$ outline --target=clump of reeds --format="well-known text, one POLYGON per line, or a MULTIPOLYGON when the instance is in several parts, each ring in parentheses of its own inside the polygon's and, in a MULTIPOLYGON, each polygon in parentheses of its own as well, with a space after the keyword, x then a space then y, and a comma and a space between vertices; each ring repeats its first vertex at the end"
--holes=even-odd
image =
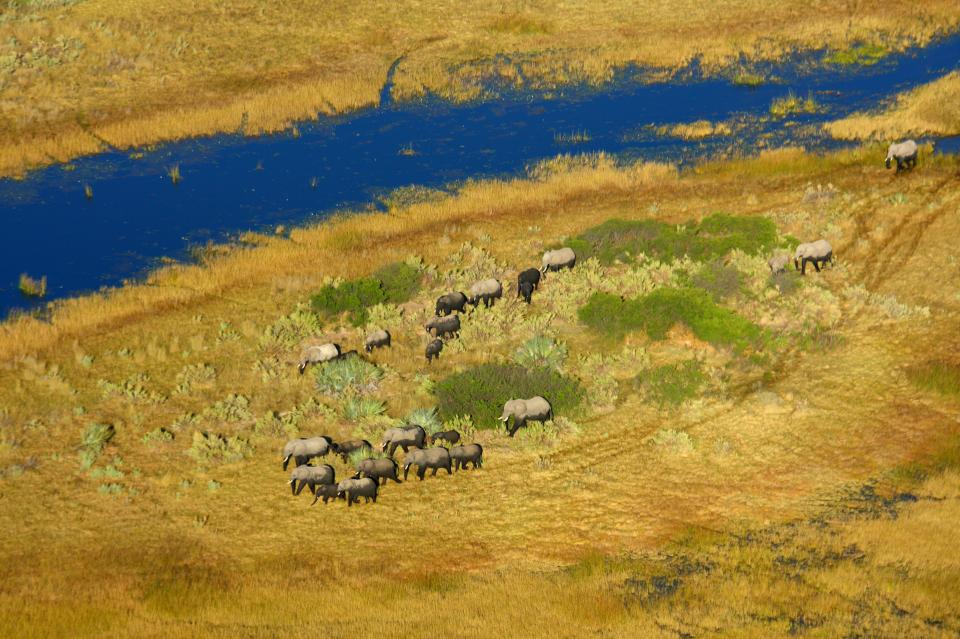
POLYGON ((36 297, 40 298, 45 296, 47 291, 47 279, 45 275, 37 279, 32 277, 25 273, 20 275, 18 287, 22 294, 31 297, 36 297))
POLYGON ((177 184, 181 181, 182 177, 179 164, 175 164, 168 168, 168 174, 173 184, 177 184))
POLYGON ((93 191, 92 187, 88 184, 87 184, 85 185, 84 186, 84 192, 87 199, 92 199, 93 195, 93 191))
POLYGON ((583 130, 566 133, 556 133, 554 136, 554 142, 557 144, 581 144, 591 141, 592 137, 588 132, 583 130))
POLYGON ((816 113, 819 107, 811 92, 806 98, 802 98, 790 91, 787 96, 773 100, 769 110, 774 117, 784 117, 791 114, 816 113))

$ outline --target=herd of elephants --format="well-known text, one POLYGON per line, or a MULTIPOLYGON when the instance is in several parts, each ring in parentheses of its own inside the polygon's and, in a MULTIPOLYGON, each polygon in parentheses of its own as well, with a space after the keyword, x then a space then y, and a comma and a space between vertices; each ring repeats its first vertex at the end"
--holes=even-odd
MULTIPOLYGON (((325 504, 332 499, 344 499, 349 506, 363 498, 368 503, 377 501, 379 487, 391 480, 400 484, 400 466, 392 457, 398 447, 404 451, 403 477, 406 481, 411 466, 416 466, 419 479, 423 480, 427 470, 431 469, 434 476, 441 468, 451 474, 456 470, 482 467, 484 449, 478 444, 459 445, 461 435, 455 429, 428 434, 420 424, 409 424, 402 427, 388 429, 383 435, 381 450, 387 457, 373 457, 373 447, 368 440, 354 440, 337 443, 327 436, 294 439, 286 443, 283 452, 283 470, 293 460, 295 465, 289 482, 293 495, 299 495, 306 486, 314 496, 313 504, 322 499, 325 504), (308 462, 331 453, 340 455, 346 464, 352 456, 360 457, 353 477, 337 482, 334 468, 328 464, 312 466, 308 462)), ((502 297, 503 287, 499 280, 489 277, 470 286, 469 293, 453 292, 440 296, 436 301, 435 316, 423 326, 433 339, 426 345, 425 354, 428 363, 440 356, 445 339, 458 336, 461 326, 460 314, 465 312, 467 304, 489 306, 502 297)), ((577 258, 573 248, 565 247, 543 253, 541 269, 531 268, 518 273, 516 294, 529 304, 543 277, 548 272, 574 268, 577 258)), ((529 421, 544 422, 553 418, 551 403, 541 395, 525 399, 511 399, 505 402, 500 420, 505 424, 511 437, 529 421)), ((812 264, 817 272, 828 263, 833 263, 833 248, 826 239, 798 244, 792 255, 793 267, 804 276, 807 263, 812 264)), ((301 375, 310 364, 320 365, 338 359, 358 355, 356 350, 343 352, 337 343, 308 346, 301 354, 299 369, 301 375)), ((912 140, 890 145, 885 163, 888 169, 895 160, 898 172, 916 166, 918 145, 912 140)), ((391 334, 379 328, 367 335, 364 346, 366 352, 391 345, 391 334)), ((791 261, 790 253, 777 251, 767 261, 772 274, 784 272, 791 261)))

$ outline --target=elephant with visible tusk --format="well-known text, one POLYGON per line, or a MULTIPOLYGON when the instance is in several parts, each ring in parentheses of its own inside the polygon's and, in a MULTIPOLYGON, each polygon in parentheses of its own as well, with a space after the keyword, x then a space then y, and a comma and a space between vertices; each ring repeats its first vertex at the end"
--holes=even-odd
POLYGON ((389 332, 382 329, 371 332, 366 338, 364 348, 367 353, 371 353, 374 349, 384 347, 391 347, 391 336, 389 332))
POLYGON ((298 371, 302 375, 309 364, 315 364, 322 363, 336 359, 341 356, 341 349, 339 345, 334 343, 328 343, 326 344, 310 346, 302 351, 300 360, 298 366, 298 371))
POLYGON ((566 247, 545 252, 542 258, 542 263, 541 272, 545 273, 548 271, 558 271, 565 268, 572 269, 576 262, 576 255, 572 248, 566 247))
POLYGON ((514 436, 517 430, 529 421, 545 422, 553 418, 552 406, 546 399, 540 396, 536 396, 528 399, 513 399, 506 402, 500 419, 506 426, 513 416, 513 428, 507 426, 510 438, 514 436))
POLYGON ((896 173, 900 173, 904 169, 911 169, 916 166, 918 151, 918 146, 915 141, 911 139, 900 143, 891 144, 888 149, 888 153, 885 160, 885 167, 889 169, 893 160, 896 160, 896 173))
POLYGON ((502 286, 499 280, 493 278, 489 278, 474 283, 470 288, 470 292, 468 302, 475 307, 481 302, 487 307, 491 306, 495 300, 500 299, 503 291, 502 286))
POLYGON ((300 494, 305 486, 309 487, 311 494, 315 494, 317 485, 335 484, 335 469, 329 465, 325 464, 320 466, 299 466, 293 469, 289 483, 290 485, 292 494, 296 496, 300 494))
POLYGON ((333 446, 333 441, 328 436, 321 436, 317 437, 304 438, 288 441, 284 447, 282 464, 283 470, 286 470, 290 459, 293 458, 295 462, 295 466, 301 466, 307 464, 312 458, 326 456, 333 446))
POLYGON ((410 466, 415 465, 418 467, 417 472, 418 477, 422 482, 427 468, 433 468, 432 476, 436 475, 438 470, 442 468, 447 470, 448 474, 452 474, 452 468, 450 452, 446 448, 440 447, 428 449, 413 449, 406 456, 404 460, 404 480, 406 480, 410 466))

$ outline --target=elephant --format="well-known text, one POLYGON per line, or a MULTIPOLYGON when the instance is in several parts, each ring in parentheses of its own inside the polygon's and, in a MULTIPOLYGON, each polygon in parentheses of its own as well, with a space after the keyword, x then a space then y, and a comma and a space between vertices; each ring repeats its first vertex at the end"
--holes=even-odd
POLYGON ((918 146, 914 140, 911 139, 903 142, 891 144, 888 148, 888 152, 885 161, 885 167, 889 169, 893 160, 896 160, 896 173, 900 173, 904 169, 911 169, 916 166, 918 151, 918 146))
POLYGON ((534 291, 538 289, 541 278, 541 274, 539 270, 535 268, 530 268, 519 273, 517 283, 517 297, 522 297, 527 304, 531 304, 532 295, 534 291))
POLYGON ((803 243, 797 246, 794 256, 794 262, 795 268, 805 275, 805 267, 808 262, 812 262, 817 272, 820 272, 822 266, 829 262, 833 264, 833 254, 832 247, 828 241, 823 239, 808 243, 803 243))
POLYGON ((789 254, 782 252, 777 252, 768 259, 767 263, 771 273, 775 275, 784 272, 790 261, 790 257, 789 254))
POLYGON ((439 297, 436 302, 435 315, 439 317, 448 315, 455 311, 464 312, 465 306, 467 302, 467 296, 461 292, 452 292, 439 297))
POLYGON ((364 348, 367 353, 371 353, 376 348, 387 347, 391 347, 391 336, 389 332, 382 329, 371 332, 366 338, 364 348))
POLYGON ((358 450, 365 451, 372 451, 372 446, 368 440, 352 440, 340 443, 335 443, 331 446, 334 453, 340 455, 345 463, 348 461, 350 454, 358 450))
POLYGON ((432 476, 435 476, 440 468, 446 469, 448 474, 452 474, 451 461, 451 457, 449 452, 446 448, 440 447, 425 449, 419 448, 411 450, 406 456, 404 462, 404 478, 406 481, 410 466, 414 465, 418 466, 417 474, 419 479, 423 480, 427 468, 433 468, 432 476))
POLYGON ((512 399, 505 403, 500 421, 507 424, 511 416, 514 418, 513 427, 509 431, 509 436, 513 437, 518 429, 530 421, 544 422, 553 418, 552 407, 546 399, 540 396, 527 399, 512 399))
POLYGON ((428 343, 425 349, 425 357, 430 364, 434 358, 439 358, 444 346, 444 343, 442 339, 437 338, 428 343))
POLYGON ((431 319, 424 326, 427 333, 435 337, 441 337, 458 334, 461 327, 460 319, 458 315, 454 315, 431 319))
POLYGON ((312 458, 326 456, 333 445, 333 441, 328 436, 321 436, 317 437, 304 438, 288 441, 285 445, 283 451, 283 459, 282 464, 283 470, 286 470, 290 459, 293 458, 295 462, 295 466, 301 466, 308 463, 312 458))
POLYGON ((365 475, 378 481, 382 478, 384 486, 390 478, 397 483, 401 483, 399 479, 399 467, 396 461, 392 459, 380 459, 368 458, 360 461, 357 465, 357 474, 355 478, 365 475))
POLYGON ((341 349, 339 345, 334 343, 326 343, 326 344, 310 346, 306 348, 302 351, 298 367, 299 373, 302 375, 309 364, 314 364, 326 362, 340 357, 341 353, 341 349))
POLYGON ((311 504, 311 506, 315 505, 319 499, 323 498, 323 503, 326 504, 329 499, 337 499, 340 487, 336 484, 324 484, 316 486, 314 494, 314 500, 311 504))
POLYGON ((428 445, 432 445, 439 441, 443 441, 451 445, 453 445, 459 442, 461 437, 460 433, 455 430, 450 430, 446 431, 440 431, 428 436, 427 441, 428 445))
POLYGON ((311 494, 315 494, 316 485, 335 484, 335 469, 329 465, 325 464, 320 466, 299 466, 293 469, 289 483, 290 485, 292 494, 296 496, 300 494, 305 486, 309 487, 311 494))
POLYGON ((558 271, 565 268, 572 269, 576 262, 576 255, 572 248, 566 247, 545 252, 542 258, 542 263, 541 272, 545 273, 548 271, 558 271))
POLYGON ((349 508, 355 502, 359 502, 359 497, 364 497, 366 504, 372 500, 376 504, 378 493, 378 482, 367 477, 357 479, 348 479, 341 481, 338 485, 337 497, 344 497, 349 508))
POLYGON ((474 283, 470 288, 469 303, 475 307, 482 301, 485 307, 491 306, 495 300, 502 298, 502 285, 499 280, 493 278, 489 278, 474 283))
POLYGON ((397 447, 401 447, 406 454, 411 447, 422 448, 425 442, 426 434, 423 428, 419 426, 407 426, 409 427, 395 428, 388 429, 384 434, 383 438, 382 451, 387 452, 390 457, 392 457, 397 447))
POLYGON ((483 450, 480 444, 470 444, 463 446, 458 446, 450 449, 450 455, 454 470, 466 469, 468 463, 472 463, 474 469, 482 467, 482 458, 483 450))

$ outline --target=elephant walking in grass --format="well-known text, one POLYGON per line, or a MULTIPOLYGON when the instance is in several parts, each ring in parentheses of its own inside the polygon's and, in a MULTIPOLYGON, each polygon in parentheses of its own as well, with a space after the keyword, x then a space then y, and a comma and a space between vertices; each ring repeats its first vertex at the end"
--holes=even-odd
POLYGON ((319 485, 335 484, 335 469, 329 465, 325 464, 320 466, 299 466, 293 469, 289 482, 292 494, 296 496, 300 494, 306 485, 312 494, 316 494, 316 487, 319 485))
POLYGON ((382 484, 387 484, 390 479, 397 483, 401 483, 399 479, 399 467, 396 461, 390 458, 382 459, 367 458, 359 462, 356 467, 357 473, 354 479, 358 479, 362 474, 379 482, 382 478, 382 484))
POLYGON ((572 248, 566 247, 545 252, 542 258, 542 263, 541 272, 545 273, 548 271, 558 271, 562 269, 571 269, 575 266, 576 260, 576 255, 572 248))
POLYGON ((790 262, 790 257, 788 253, 780 251, 774 254, 768 259, 767 263, 772 275, 774 275, 785 272, 787 266, 790 262))
POLYGON ((393 428, 389 429, 384 433, 382 447, 382 452, 387 452, 390 457, 392 457, 397 447, 401 447, 405 453, 411 448, 422 448, 425 442, 426 434, 423 428, 419 426, 411 426, 400 428, 393 428))
POLYGON ((352 440, 344 442, 332 444, 332 449, 334 453, 340 455, 344 462, 345 463, 349 461, 349 456, 356 451, 363 451, 370 452, 374 449, 368 440, 352 440))
POLYGON ((513 416, 513 428, 508 427, 509 436, 513 437, 518 429, 530 421, 545 422, 553 418, 552 407, 546 399, 540 396, 536 396, 528 399, 513 399, 506 402, 500 419, 506 426, 513 416))
POLYGON ((522 297, 527 304, 531 303, 533 292, 538 289, 541 278, 541 272, 535 268, 530 268, 519 273, 517 284, 517 297, 522 297))
POLYGON ((458 315, 453 315, 438 318, 434 318, 424 324, 427 333, 434 337, 444 337, 458 334, 461 328, 461 323, 458 315))
POLYGON ((336 484, 325 484, 316 486, 314 494, 314 499, 310 506, 317 504, 315 503, 322 498, 324 505, 331 499, 337 499, 340 487, 336 484))
POLYGON ((466 469, 468 463, 472 463, 474 470, 482 466, 482 462, 483 448, 478 444, 470 444, 463 446, 458 446, 450 449, 450 455, 454 470, 466 469))
POLYGON ((887 155, 885 161, 885 166, 887 169, 891 168, 892 161, 896 161, 896 173, 900 173, 903 169, 911 169, 916 166, 918 151, 918 146, 915 141, 911 139, 900 143, 894 143, 889 146, 887 155))
POLYGON ((371 332, 366 338, 364 348, 367 353, 371 353, 375 348, 390 347, 391 345, 391 336, 389 332, 382 329, 371 332))
POLYGON ((339 345, 334 343, 328 343, 326 344, 310 346, 302 351, 298 366, 298 371, 302 375, 308 365, 322 363, 336 359, 341 356, 341 349, 339 345))
POLYGON ((358 479, 348 479, 341 481, 338 485, 338 497, 344 497, 349 508, 355 502, 359 502, 359 498, 363 497, 366 503, 372 502, 376 504, 378 493, 378 481, 365 477, 358 479))
POLYGON ((448 474, 452 474, 451 454, 446 448, 440 447, 427 449, 413 449, 406 456, 404 462, 404 478, 406 481, 410 466, 415 465, 418 467, 417 472, 418 477, 422 482, 427 468, 433 468, 432 476, 436 475, 438 470, 442 468, 447 470, 448 474))
POLYGON ((467 302, 467 296, 461 292, 452 292, 444 295, 437 299, 435 309, 435 315, 439 317, 449 315, 455 311, 460 312, 464 312, 465 306, 467 302))
POLYGON ((455 430, 450 430, 446 431, 440 431, 428 436, 427 441, 427 445, 432 445, 438 442, 445 442, 450 445, 454 445, 460 441, 461 436, 459 432, 455 430))
POLYGON ((425 351, 425 356, 428 363, 432 363, 433 358, 439 358, 444 346, 444 343, 442 339, 436 338, 427 344, 425 351))
POLYGON ((290 459, 293 458, 295 462, 295 466, 301 466, 307 464, 312 458, 326 456, 333 446, 332 440, 326 436, 321 436, 317 437, 304 438, 288 441, 284 447, 282 464, 283 470, 286 470, 290 459))
POLYGON ((831 244, 826 239, 821 239, 816 241, 808 243, 803 243, 797 246, 794 256, 794 262, 795 268, 805 275, 805 269, 808 262, 812 262, 817 272, 827 263, 833 263, 833 253, 831 244))
POLYGON ((496 300, 501 298, 503 290, 499 280, 492 278, 488 278, 477 282, 470 287, 470 292, 469 303, 475 307, 482 301, 485 307, 490 307, 496 300))

